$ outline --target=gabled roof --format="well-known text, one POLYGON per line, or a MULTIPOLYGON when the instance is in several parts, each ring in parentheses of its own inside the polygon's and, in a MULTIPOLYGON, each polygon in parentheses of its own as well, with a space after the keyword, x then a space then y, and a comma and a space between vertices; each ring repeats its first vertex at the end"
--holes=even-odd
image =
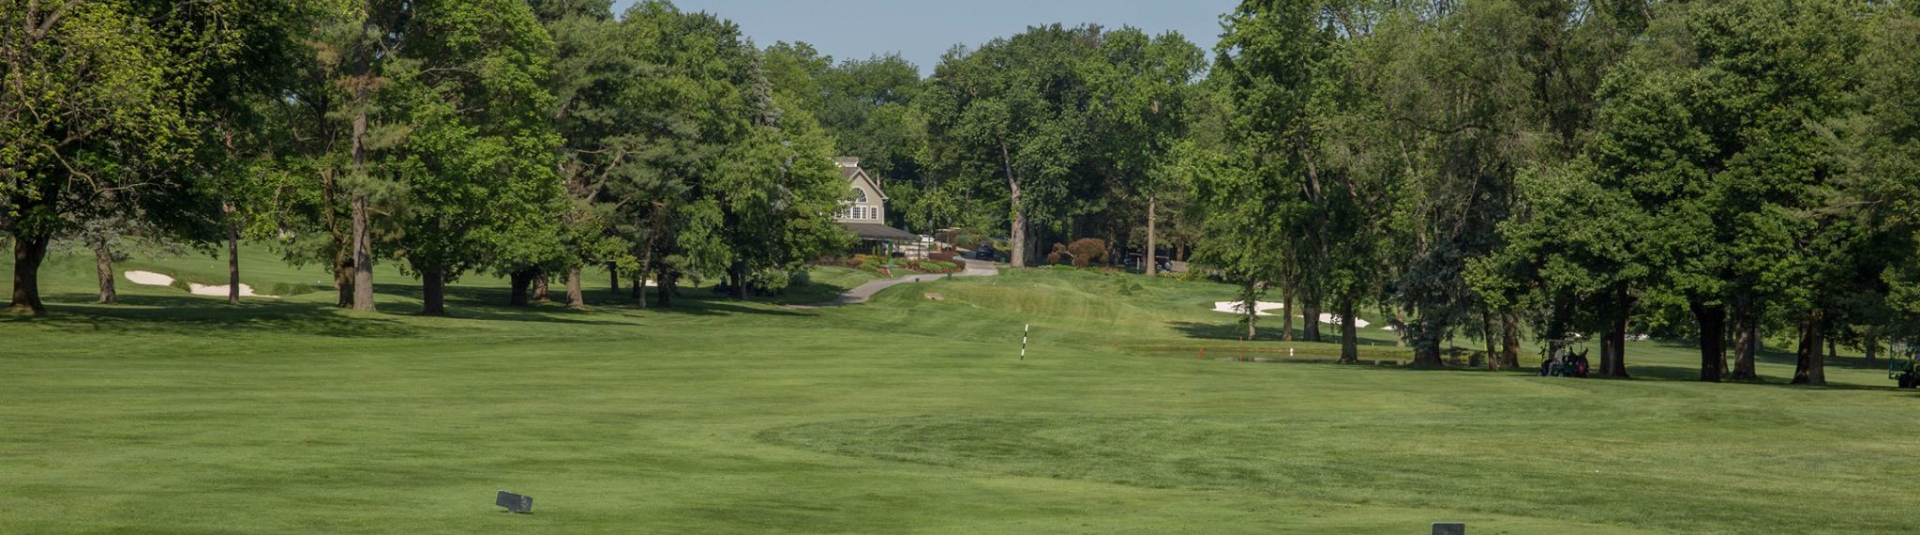
POLYGON ((881 201, 890 200, 879 185, 879 184, 860 168, 858 158, 847 157, 835 158, 836 163, 840 166, 843 178, 847 179, 851 185, 855 181, 864 180, 869 188, 879 195, 881 201))
POLYGON ((916 242, 920 240, 919 236, 881 224, 871 223, 841 222, 840 224, 846 227, 860 238, 865 240, 886 241, 901 241, 916 242))

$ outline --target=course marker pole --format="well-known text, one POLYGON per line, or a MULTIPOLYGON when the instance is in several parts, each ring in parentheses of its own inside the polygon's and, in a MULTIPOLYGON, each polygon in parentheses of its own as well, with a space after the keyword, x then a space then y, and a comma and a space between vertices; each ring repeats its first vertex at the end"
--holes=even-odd
POLYGON ((1025 324, 1023 331, 1022 345, 1019 359, 1023 361, 1027 351, 1027 345, 1030 332, 1030 324, 1025 324))

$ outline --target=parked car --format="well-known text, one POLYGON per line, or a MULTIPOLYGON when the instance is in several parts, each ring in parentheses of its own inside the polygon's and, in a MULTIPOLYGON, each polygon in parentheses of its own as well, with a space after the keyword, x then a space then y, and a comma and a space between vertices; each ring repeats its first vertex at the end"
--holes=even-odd
POLYGON ((973 252, 973 258, 983 260, 992 261, 996 256, 996 252, 991 243, 981 243, 973 252))
MULTIPOLYGON (((1143 255, 1140 253, 1128 253, 1123 263, 1126 268, 1136 271, 1144 271, 1143 255)), ((1156 256, 1155 261, 1156 267, 1159 271, 1168 272, 1173 271, 1170 258, 1165 256, 1156 256)))

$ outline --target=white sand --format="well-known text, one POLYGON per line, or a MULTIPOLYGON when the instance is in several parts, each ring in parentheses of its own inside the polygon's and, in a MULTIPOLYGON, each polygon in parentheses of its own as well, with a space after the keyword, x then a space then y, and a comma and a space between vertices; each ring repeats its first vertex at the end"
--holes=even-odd
MULTIPOLYGON (((1213 311, 1238 315, 1244 313, 1243 303, 1238 301, 1221 301, 1215 303, 1213 311)), ((1274 316, 1270 311, 1286 309, 1285 303, 1256 301, 1255 316, 1274 316)), ((1321 323, 1338 325, 1341 319, 1338 315, 1323 313, 1318 316, 1321 323)), ((1371 324, 1367 320, 1356 318, 1355 324, 1357 328, 1366 328, 1371 324)))
POLYGON ((154 286, 170 286, 175 280, 171 277, 163 274, 141 271, 126 271, 123 275, 130 281, 136 284, 154 286))
MULTIPOLYGON (((1243 302, 1235 301, 1223 301, 1216 302, 1213 311, 1238 315, 1244 313, 1245 311, 1243 302)), ((1255 303, 1255 316, 1272 316, 1271 310, 1278 310, 1286 308, 1284 303, 1270 302, 1259 301, 1255 303)))
MULTIPOLYGON (((141 271, 127 271, 122 274, 130 281, 136 284, 152 286, 171 286, 174 282, 173 278, 163 274, 141 271)), ((229 287, 225 285, 204 285, 196 283, 189 283, 190 292, 195 295, 224 297, 229 294, 229 287)), ((243 297, 278 297, 276 296, 261 296, 255 293, 253 288, 246 284, 241 284, 239 294, 243 297)))
MULTIPOLYGON (((228 296, 230 289, 228 285, 216 285, 212 286, 193 283, 189 283, 191 293, 195 295, 224 297, 228 296)), ((257 297, 252 287, 244 283, 239 285, 239 295, 242 297, 257 297)))
MULTIPOLYGON (((1343 319, 1337 315, 1326 313, 1322 313, 1319 317, 1321 323, 1338 325, 1343 319)), ((1356 328, 1365 328, 1369 326, 1370 322, 1359 318, 1355 318, 1355 324, 1356 328)))

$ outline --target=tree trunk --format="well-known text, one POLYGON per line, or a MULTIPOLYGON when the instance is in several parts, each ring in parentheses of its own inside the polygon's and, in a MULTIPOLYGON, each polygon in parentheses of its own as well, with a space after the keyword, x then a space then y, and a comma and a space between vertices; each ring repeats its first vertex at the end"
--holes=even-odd
POLYGON ((1156 211, 1156 197, 1149 193, 1148 201, 1146 249, 1143 255, 1146 267, 1145 274, 1150 277, 1157 276, 1156 211))
POLYGON ((1837 337, 1831 335, 1831 333, 1826 333, 1825 339, 1827 352, 1825 356, 1829 359, 1838 359, 1837 348, 1837 337))
MULTIPOLYGON (((369 202, 365 184, 354 184, 351 211, 351 227, 352 231, 354 284, 353 309, 359 311, 374 311, 371 244, 369 202)), ((367 115, 364 109, 355 114, 352 126, 352 163, 356 179, 365 180, 367 175, 365 169, 366 150, 365 137, 367 129, 367 115)), ((358 101, 364 106, 366 88, 357 92, 358 101)))
POLYGON ((1690 304, 1699 330, 1699 346, 1701 357, 1700 380, 1704 382, 1720 382, 1725 374, 1726 358, 1725 346, 1726 308, 1722 305, 1712 305, 1696 302, 1690 304))
POLYGON ((1751 299, 1745 296, 1735 298, 1733 313, 1735 362, 1730 379, 1738 381, 1750 381, 1758 379, 1755 358, 1761 344, 1758 335, 1757 315, 1751 303, 1751 299))
POLYGON ((577 309, 585 307, 581 276, 581 268, 576 266, 569 269, 566 285, 566 289, 569 307, 577 309))
POLYGON ((1502 352, 1500 356, 1501 366, 1510 369, 1519 367, 1519 355, 1521 350, 1520 329, 1520 321, 1515 312, 1510 310, 1501 314, 1502 338, 1502 352))
POLYGON ((112 254, 110 243, 106 240, 98 240, 92 245, 96 258, 96 271, 99 291, 98 302, 102 304, 113 304, 117 302, 116 279, 114 272, 112 254))
POLYGON ((529 303, 529 290, 532 283, 537 274, 532 270, 520 270, 509 273, 510 285, 510 298, 508 307, 527 307, 529 303))
POLYGON ((1606 377, 1611 375, 1613 367, 1613 357, 1614 353, 1613 340, 1609 332, 1602 332, 1599 338, 1600 362, 1600 366, 1595 376, 1606 377))
POLYGON ((352 237, 352 260, 354 275, 353 310, 374 312, 370 218, 366 181, 369 177, 366 169, 369 97, 372 88, 365 78, 373 76, 371 52, 363 52, 354 58, 353 72, 362 77, 361 83, 355 84, 352 104, 356 109, 351 123, 350 154, 354 183, 350 184, 352 192, 350 213, 352 237))
POLYGON ((36 317, 46 317, 48 313, 40 297, 38 286, 37 272, 45 257, 50 240, 49 236, 24 236, 16 235, 14 241, 13 288, 10 307, 11 311, 29 313, 36 317))
POLYGON ((1302 340, 1309 342, 1322 342, 1320 327, 1320 304, 1317 297, 1302 295, 1301 305, 1303 325, 1302 340))
POLYGON ((1293 291, 1284 285, 1282 287, 1282 329, 1281 340, 1289 342, 1294 341, 1293 330, 1293 317, 1295 308, 1293 300, 1293 291))
POLYGON ((1499 336, 1494 316, 1490 311, 1482 310, 1482 336, 1485 346, 1485 352, 1486 364, 1489 370, 1496 371, 1501 370, 1501 363, 1497 353, 1497 341, 1495 337, 1499 336))
MULTIPOLYGON (((1016 211, 1010 228, 1011 236, 1010 266, 1017 268, 1027 267, 1029 261, 1028 242, 1026 218, 1023 212, 1016 211)), ((1014 197, 1018 197, 1017 191, 1014 197)))
POLYGON ((444 299, 445 283, 445 271, 438 267, 421 270, 423 286, 423 315, 442 316, 446 314, 444 299))
POLYGON ((336 306, 340 308, 353 308, 354 283, 351 250, 348 236, 341 230, 336 213, 335 194, 336 184, 331 170, 322 170, 320 174, 322 187, 321 192, 325 223, 331 241, 333 257, 331 267, 337 299, 336 306))
POLYGON ((732 281, 729 289, 730 297, 735 300, 745 300, 747 296, 747 276, 748 268, 744 262, 736 262, 729 268, 729 277, 732 281))
POLYGON ((1623 318, 1612 331, 1614 352, 1613 357, 1613 368, 1610 373, 1610 377, 1625 379, 1631 378, 1625 359, 1626 355, 1626 343, 1627 329, 1630 324, 1629 320, 1623 318))
POLYGON ((536 302, 546 302, 550 300, 548 279, 545 272, 539 272, 533 280, 532 293, 531 299, 536 302))
POLYGON ((373 284, 371 269, 372 262, 368 199, 365 194, 355 194, 352 203, 353 256, 353 309, 359 311, 375 311, 373 284))
POLYGON ((1823 308, 1814 307, 1800 324, 1801 337, 1799 345, 1798 362, 1792 384, 1819 386, 1825 386, 1824 365, 1826 355, 1822 352, 1827 324, 1826 313, 1823 308))
POLYGON ((1444 363, 1439 338, 1422 336, 1413 339, 1414 353, 1414 365, 1420 367, 1427 367, 1434 368, 1443 367, 1444 363))
POLYGON ((1395 307, 1394 313, 1398 325, 1394 331, 1396 338, 1396 348, 1403 348, 1407 347, 1409 326, 1406 320, 1406 315, 1405 311, 1395 307))
POLYGON ((354 278, 355 274, 348 248, 342 246, 336 257, 333 268, 334 284, 337 295, 336 307, 350 309, 354 307, 354 297, 355 289, 354 278))
POLYGON ((634 288, 627 288, 635 295, 630 295, 630 299, 634 299, 634 303, 639 303, 639 307, 644 310, 647 305, 647 270, 642 270, 634 275, 634 288))
POLYGON ((1357 337, 1357 326, 1354 307, 1354 302, 1351 297, 1341 298, 1339 308, 1341 316, 1341 343, 1340 364, 1358 364, 1357 337))
POLYGON ((1611 313, 1604 337, 1603 346, 1603 375, 1607 377, 1620 378, 1630 378, 1625 361, 1625 345, 1626 333, 1630 326, 1632 301, 1625 288, 1617 289, 1609 309, 1611 313), (1611 355, 1606 354, 1606 349, 1611 349, 1611 355))
POLYGON ((1728 329, 1728 324, 1724 315, 1722 316, 1721 331, 1722 336, 1719 338, 1720 349, 1717 360, 1715 364, 1722 381, 1731 376, 1730 362, 1728 356, 1729 338, 1732 334, 1728 329))
POLYGON ((1017 268, 1027 267, 1028 257, 1027 217, 1022 203, 1019 182, 1012 165, 1009 148, 1003 141, 1000 146, 1010 191, 1010 205, 1012 209, 1011 234, 1011 266, 1017 268))
POLYGON ((228 305, 238 305, 240 301, 240 273, 238 255, 238 241, 240 234, 238 222, 234 220, 233 211, 230 207, 226 207, 227 216, 227 231, 229 260, 228 265, 229 270, 228 305))
POLYGON ((661 308, 672 308, 673 293, 672 288, 675 276, 668 272, 670 270, 662 269, 655 279, 656 291, 656 303, 661 308))
MULTIPOLYGON (((1115 253, 1117 241, 1113 229, 1109 227, 1106 233, 1105 242, 1106 246, 1105 251, 1105 264, 1111 264, 1113 259, 1117 257, 1115 253)), ((1099 267, 1099 264, 1094 264, 1091 259, 1087 262, 1089 267, 1099 267)))
POLYGON ((618 295, 620 288, 620 275, 617 268, 617 264, 613 262, 608 262, 607 267, 611 281, 611 288, 615 295, 618 295))
POLYGON ((1239 295, 1240 311, 1242 316, 1241 321, 1246 327, 1245 339, 1250 340, 1257 338, 1257 293, 1259 281, 1244 281, 1239 295))
POLYGON ((1879 347, 1879 341, 1877 337, 1870 334, 1863 339, 1864 356, 1865 364, 1870 367, 1875 366, 1879 347))

